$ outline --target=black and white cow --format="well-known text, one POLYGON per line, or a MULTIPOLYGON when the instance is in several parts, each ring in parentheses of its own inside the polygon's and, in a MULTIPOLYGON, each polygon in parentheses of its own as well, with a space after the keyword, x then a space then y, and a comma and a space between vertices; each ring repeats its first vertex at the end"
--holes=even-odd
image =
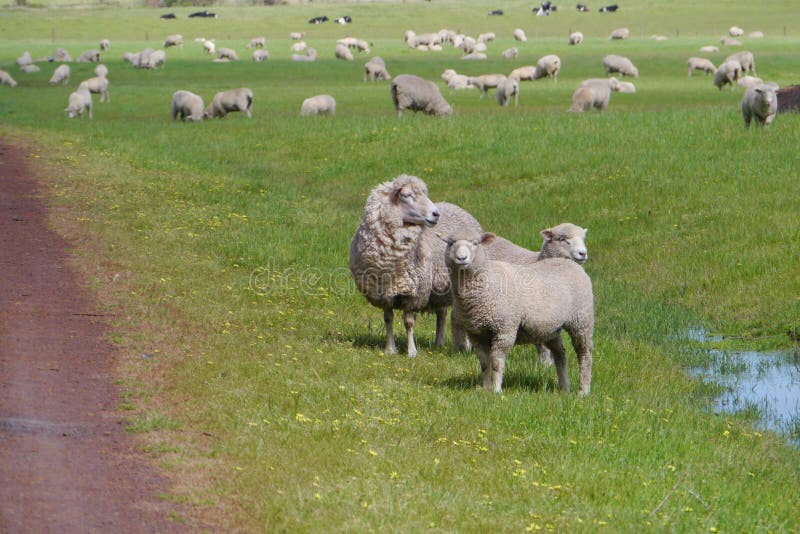
POLYGON ((598 12, 615 12, 619 9, 617 4, 613 4, 611 5, 605 6, 600 8, 598 12))
POLYGON ((500 16, 504 14, 503 10, 501 9, 497 9, 493 10, 488 13, 488 16, 500 16))
POLYGON ((581 4, 577 4, 576 8, 581 13, 590 11, 590 9, 588 6, 581 4))
POLYGON ((168 13, 160 16, 161 19, 167 20, 172 19, 176 19, 176 15, 173 13, 168 13))
POLYGON ((312 18, 307 21, 311 24, 321 24, 328 21, 330 19, 326 16, 318 16, 312 18))
POLYGON ((346 16, 339 17, 335 19, 335 23, 336 22, 342 25, 351 23, 352 21, 351 17, 348 15, 344 15, 346 16))
POLYGON ((189 18, 216 18, 217 16, 216 14, 212 12, 208 12, 207 10, 203 10, 203 11, 194 12, 188 15, 189 18))

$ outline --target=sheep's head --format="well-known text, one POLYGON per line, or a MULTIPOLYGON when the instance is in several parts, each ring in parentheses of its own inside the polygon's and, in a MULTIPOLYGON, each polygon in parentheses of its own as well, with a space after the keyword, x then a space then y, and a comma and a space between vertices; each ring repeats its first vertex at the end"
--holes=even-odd
POLYGON ((620 90, 620 83, 618 79, 614 77, 612 77, 608 79, 608 81, 610 90, 615 92, 620 90))
POLYGON ((560 257, 572 260, 579 264, 585 263, 588 259, 588 252, 585 243, 587 229, 575 225, 570 223, 563 223, 552 228, 542 230, 540 234, 544 239, 544 243, 542 249, 542 256, 547 258, 556 257, 560 257))
POLYGON ((492 242, 496 236, 491 233, 481 233, 474 229, 468 228, 464 228, 453 231, 446 239, 445 261, 449 268, 461 269, 470 267, 475 260, 478 253, 479 246, 488 244, 492 242))
POLYGON ((423 181, 416 176, 406 175, 399 175, 392 183, 392 201, 400 210, 404 225, 422 225, 430 227, 435 226, 438 222, 440 214, 434 203, 429 199, 427 187, 423 181))
POLYGON ((755 95, 756 101, 762 109, 766 110, 775 105, 776 105, 777 96, 775 90, 771 87, 765 84, 760 84, 753 88, 755 95))

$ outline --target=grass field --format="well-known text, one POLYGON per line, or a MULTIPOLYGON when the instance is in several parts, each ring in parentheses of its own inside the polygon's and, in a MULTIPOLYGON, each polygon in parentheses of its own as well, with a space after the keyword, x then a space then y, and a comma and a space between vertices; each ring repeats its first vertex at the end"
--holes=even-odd
MULTIPOLYGON (((691 1, 629 1, 615 15, 579 14, 565 5, 554 17, 534 17, 527 2, 506 2, 504 17, 486 17, 496 5, 485 1, 334 4, 263 7, 214 7, 218 20, 187 19, 190 8, 175 8, 177 21, 160 21, 161 9, 4 9, 0 18, 0 65, 20 83, 13 89, 0 85, 0 136, 30 146, 31 160, 48 174, 46 197, 55 208, 54 223, 75 240, 77 258, 115 324, 111 337, 123 353, 119 374, 131 430, 174 483, 165 498, 192 504, 199 515, 224 530, 312 532, 403 531, 498 532, 793 532, 800 530, 800 452, 782 437, 754 430, 755 409, 735 416, 708 413, 714 390, 691 378, 685 369, 705 355, 687 333, 698 326, 726 337, 719 346, 790 347, 787 331, 800 331, 800 227, 797 170, 798 115, 781 115, 769 130, 745 130, 738 108, 742 89, 718 91, 704 75, 686 78, 686 59, 736 25, 766 33, 765 39, 743 39, 755 56, 759 77, 785 85, 799 82, 800 13, 794 2, 691 1), (474 214, 485 227, 532 249, 540 246, 539 230, 566 220, 588 227, 589 263, 596 299, 595 367, 591 396, 558 393, 555 371, 540 364, 533 347, 517 347, 509 357, 502 396, 482 393, 476 356, 433 347, 433 318, 418 318, 419 357, 385 356, 382 315, 355 290, 348 271, 348 247, 370 188, 403 172, 426 180, 433 200, 455 202, 474 214), (439 82, 456 113, 446 120, 411 114, 396 119, 386 82, 362 83, 363 54, 351 63, 332 59, 335 40, 346 35, 367 39, 393 75, 410 72, 439 82), (13 63, 25 50, 43 58, 60 45, 75 56, 109 37, 110 103, 95 102, 95 120, 68 120, 63 111, 69 94, 94 66, 75 63, 69 86, 49 87, 53 64, 25 75, 13 63), (523 82, 519 108, 502 108, 470 91, 450 92, 440 81, 446 67, 468 74, 509 71, 551 52, 563 59, 559 81, 523 82), (640 69, 636 94, 613 94, 607 113, 566 114, 573 90, 583 78, 603 76, 601 58, 612 51, 630 57, 640 69), (192 90, 208 102, 217 90, 249 86, 256 96, 251 121, 240 114, 192 125, 170 122, 169 101, 175 89, 192 90), (498 34, 485 62, 461 62, 457 50, 423 53, 404 47, 404 30, 436 31, 441 28, 498 34), (170 32, 185 35, 184 48, 167 50, 167 66, 159 71, 137 71, 121 60, 122 52, 158 46, 170 32), (337 117, 298 117, 301 100, 321 92, 337 98, 337 117), (321 60, 308 64, 289 62, 289 31, 306 31, 321 60), (243 62, 214 65, 193 40, 201 35, 238 50, 243 62), (266 35, 270 61, 252 64, 244 45, 256 35, 266 35), (310 26, 307 18, 351 14, 354 24, 310 26), (632 28, 631 40, 611 43, 608 34, 620 25, 632 28), (577 28, 586 34, 586 44, 569 48, 565 37, 577 28), (518 60, 502 60, 499 53, 512 45, 521 49, 518 60), (526 29, 528 43, 512 41, 514 27, 526 29), (653 32, 671 37, 663 43, 649 39, 653 32)), ((570 379, 577 385, 577 365, 570 349, 570 379)), ((732 50, 710 55, 717 64, 732 50)))

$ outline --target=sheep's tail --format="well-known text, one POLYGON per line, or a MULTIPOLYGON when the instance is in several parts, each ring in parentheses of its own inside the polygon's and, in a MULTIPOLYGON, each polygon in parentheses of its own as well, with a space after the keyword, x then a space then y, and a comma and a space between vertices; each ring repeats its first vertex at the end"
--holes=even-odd
POLYGON ((398 107, 397 87, 396 84, 392 83, 391 86, 391 91, 392 99, 396 110, 398 107))
POLYGON ((248 94, 247 97, 247 109, 250 110, 252 106, 253 98, 252 94, 248 94))

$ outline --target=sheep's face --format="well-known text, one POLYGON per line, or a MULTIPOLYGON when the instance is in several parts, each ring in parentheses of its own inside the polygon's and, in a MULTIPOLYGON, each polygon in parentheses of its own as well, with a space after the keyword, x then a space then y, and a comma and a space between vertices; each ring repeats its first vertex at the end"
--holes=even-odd
POLYGON ((754 88, 756 100, 759 104, 757 105, 762 109, 767 110, 776 105, 777 96, 774 90, 764 85, 760 85, 754 88))
POLYGON ((547 248, 550 256, 561 257, 572 260, 579 264, 585 263, 588 259, 588 251, 585 243, 585 239, 587 230, 569 223, 565 223, 551 229, 544 229, 541 234, 545 241, 543 248, 547 248))
POLYGON ((475 260, 480 245, 489 243, 495 238, 495 234, 487 233, 482 234, 472 231, 456 231, 449 236, 446 240, 447 244, 445 254, 445 260, 447 265, 452 268, 463 269, 470 267, 475 260))
POLYGON ((398 188, 394 194, 396 203, 401 210, 403 223, 411 225, 422 225, 430 227, 435 226, 438 222, 440 214, 434 203, 427 197, 427 188, 416 187, 412 184, 405 184, 398 188))

